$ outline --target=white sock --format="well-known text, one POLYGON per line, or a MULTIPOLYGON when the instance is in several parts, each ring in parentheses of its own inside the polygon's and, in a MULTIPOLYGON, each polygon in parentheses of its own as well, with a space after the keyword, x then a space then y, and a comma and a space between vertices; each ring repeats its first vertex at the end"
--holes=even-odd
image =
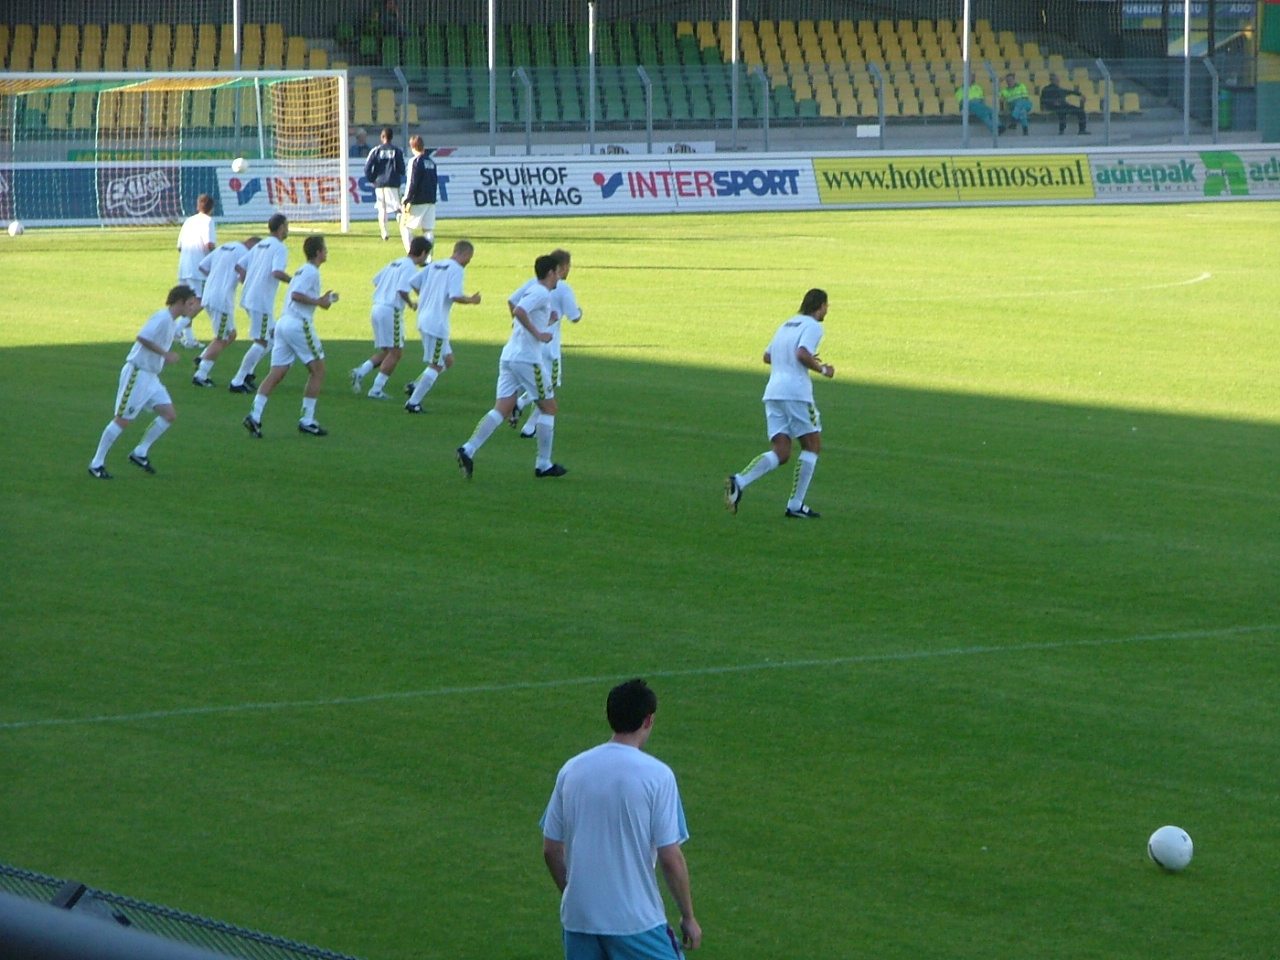
POLYGON ((739 486, 744 488, 780 465, 776 454, 771 450, 753 460, 742 473, 737 475, 739 486))
POLYGON ((807 491, 815 471, 818 459, 818 454, 803 450, 799 455, 795 473, 795 477, 791 497, 787 504, 787 509, 798 510, 804 504, 807 491))
POLYGON ((98 447, 90 466, 96 468, 104 465, 106 456, 111 447, 124 430, 112 419, 102 433, 98 447))
POLYGON ((208 379, 209 376, 214 366, 215 361, 202 359, 197 372, 197 377, 200 379, 208 379))
POLYGON ((379 202, 378 219, 380 230, 380 234, 384 240, 388 237, 387 222, 387 214, 385 209, 379 202))
POLYGON ((253 373, 259 361, 267 352, 267 348, 255 341, 249 347, 236 374, 231 383, 237 386, 242 385, 249 374, 253 373))
POLYGON ((406 253, 406 255, 409 251, 413 234, 402 218, 400 228, 403 245, 406 253))
POLYGON ((171 426, 171 422, 161 417, 157 417, 133 452, 140 457, 148 456, 149 450, 155 441, 171 426))
POLYGON ((478 423, 472 436, 463 447, 468 456, 473 456, 500 425, 504 422, 504 417, 495 409, 489 411, 478 423))
POLYGON ((517 398, 515 411, 518 417, 532 401, 531 395, 527 391, 521 393, 517 398))
POLYGON ((543 416, 540 409, 535 405, 533 410, 521 431, 521 435, 526 437, 535 435, 539 424, 543 416))
POLYGON ((547 469, 553 464, 552 455, 552 449, 554 434, 555 416, 543 414, 539 419, 536 427, 537 447, 537 455, 536 468, 543 470, 547 469))
POLYGON ((367 360, 354 370, 356 374, 361 380, 372 372, 375 366, 371 360, 367 360))
POLYGON ((438 378, 441 372, 432 367, 428 366, 416 382, 416 386, 409 400, 410 404, 420 404, 423 399, 432 387, 438 378))
POLYGON ((370 392, 375 393, 382 392, 389 378, 386 374, 379 372, 375 378, 372 388, 370 392))
POLYGON ((315 411, 317 398, 304 397, 302 400, 302 411, 301 422, 305 424, 312 424, 316 422, 315 417, 315 411))
POLYGON ((252 417, 256 422, 261 423, 263 416, 269 397, 261 394, 255 394, 253 404, 252 417))

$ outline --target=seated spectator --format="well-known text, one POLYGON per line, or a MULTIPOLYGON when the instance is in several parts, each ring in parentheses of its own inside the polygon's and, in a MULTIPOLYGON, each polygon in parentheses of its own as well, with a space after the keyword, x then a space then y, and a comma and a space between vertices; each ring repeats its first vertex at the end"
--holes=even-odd
POLYGON ((354 131, 354 142, 349 149, 349 156, 352 158, 358 158, 363 160, 367 158, 371 149, 367 141, 367 133, 365 129, 361 127, 357 127, 354 131))
MULTIPOLYGON (((987 126, 993 132, 997 132, 996 119, 990 107, 986 104, 984 91, 979 83, 974 79, 968 90, 969 114, 987 126)), ((965 93, 963 85, 955 91, 955 98, 963 107, 965 93)), ((998 129, 1003 132, 1003 125, 998 129)))
POLYGON ((1040 94, 1041 109, 1047 113, 1057 113, 1060 136, 1065 132, 1067 116, 1074 116, 1078 123, 1078 135, 1085 135, 1089 133, 1086 127, 1087 115, 1082 105, 1069 103, 1068 97, 1077 97, 1083 100, 1083 96, 1078 89, 1068 90, 1060 86, 1058 75, 1050 74, 1048 84, 1041 89, 1040 94))
POLYGON ((1011 125, 1015 123, 1021 126, 1024 136, 1029 134, 1028 118, 1033 105, 1029 92, 1025 83, 1018 81, 1013 73, 1007 73, 1004 80, 1004 87, 999 91, 1002 104, 1008 111, 1012 120, 1011 125))

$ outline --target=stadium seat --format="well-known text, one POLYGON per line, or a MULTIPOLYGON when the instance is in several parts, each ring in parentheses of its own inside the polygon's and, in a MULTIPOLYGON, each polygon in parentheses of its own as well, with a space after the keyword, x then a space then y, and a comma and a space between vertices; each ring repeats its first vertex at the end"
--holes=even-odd
POLYGON ((379 126, 395 125, 396 119, 396 104, 394 91, 384 88, 376 91, 374 123, 379 126))
POLYGON ((290 36, 287 41, 285 57, 285 68, 289 70, 305 70, 307 66, 307 60, 308 54, 306 40, 300 36, 290 36))
POLYGON ((357 76, 353 82, 352 96, 353 102, 353 123, 358 126, 370 127, 374 125, 372 81, 368 76, 357 76))
POLYGON ((1121 108, 1121 112, 1126 115, 1136 115, 1142 112, 1139 93, 1134 92, 1128 92, 1121 95, 1120 100, 1121 108))
POLYGON ((263 31, 262 66, 263 70, 281 70, 284 66, 285 43, 282 26, 278 24, 267 24, 263 31))
POLYGON ((130 26, 128 46, 125 63, 126 70, 133 72, 146 72, 149 67, 149 56, 150 50, 148 25, 136 23, 130 26))
POLYGON ((80 56, 80 32, 77 24, 64 24, 61 30, 55 69, 59 72, 75 72, 80 56))
POLYGON ((152 30, 151 53, 151 70, 157 72, 168 72, 171 68, 172 32, 170 25, 166 24, 156 24, 152 30))
POLYGON ((96 105, 96 94, 83 91, 75 95, 70 117, 70 127, 74 130, 86 130, 93 129, 96 105))
POLYGON ((191 95, 189 108, 190 126, 203 129, 210 127, 211 123, 212 101, 212 90, 194 90, 191 95))
POLYGON ((99 71, 102 67, 102 28, 96 24, 84 25, 82 32, 82 44, 79 63, 79 70, 94 72, 99 71))
POLYGON ((235 38, 233 26, 229 22, 221 26, 217 69, 228 71, 233 70, 235 66, 235 38))
POLYGON ((308 56, 308 67, 312 70, 323 70, 330 69, 327 50, 321 48, 316 48, 309 51, 308 56))

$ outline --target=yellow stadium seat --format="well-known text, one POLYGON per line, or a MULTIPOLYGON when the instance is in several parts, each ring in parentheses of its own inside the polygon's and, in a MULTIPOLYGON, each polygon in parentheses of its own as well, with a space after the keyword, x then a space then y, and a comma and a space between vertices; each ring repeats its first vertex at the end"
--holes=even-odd
POLYGON ((94 123, 96 103, 96 94, 88 92, 81 92, 75 95, 70 117, 70 127, 75 130, 86 130, 91 129, 94 123))
POLYGON ((4 23, 0 23, 0 70, 6 69, 10 37, 10 31, 8 25, 4 23))
POLYGON ((51 24, 42 24, 37 28, 34 53, 52 59, 56 55, 58 36, 58 28, 51 24))
POLYGON ((188 71, 192 69, 194 57, 192 48, 190 44, 175 43, 172 62, 171 69, 175 71, 188 71))
POLYGON ((233 25, 227 22, 221 26, 217 70, 233 70, 235 63, 235 37, 233 25))
POLYGON ((127 70, 143 72, 148 71, 150 50, 148 25, 136 23, 130 26, 128 45, 125 65, 127 70))
POLYGON ((34 35, 30 25, 17 25, 14 30, 13 43, 10 52, 8 69, 14 72, 29 72, 31 68, 31 60, 34 43, 34 35))
POLYGON ((307 47, 305 39, 300 36, 290 36, 287 42, 285 61, 285 68, 291 70, 305 70, 307 63, 307 47))
POLYGON ((191 127, 206 128, 211 125, 212 100, 212 90, 197 90, 192 92, 190 99, 190 106, 189 110, 191 127))
POLYGON ((224 128, 234 127, 237 91, 229 89, 217 90, 214 105, 213 123, 215 127, 224 128))
POLYGON ((49 129, 64 130, 68 128, 68 124, 71 101, 71 95, 67 93, 55 93, 49 96, 46 109, 45 124, 49 129))
POLYGON ((694 24, 689 21, 677 21, 676 33, 678 38, 679 37, 687 34, 691 36, 694 32, 694 24))
POLYGON ((217 29, 211 24, 201 24, 198 28, 195 55, 195 70, 200 71, 213 71, 217 64, 217 29))
POLYGON ((57 72, 71 72, 76 70, 80 56, 80 31, 77 24, 66 24, 62 26, 58 49, 56 65, 57 72))
MULTIPOLYGON (((264 70, 276 70, 283 69, 284 63, 284 39, 282 35, 278 36, 269 28, 264 35, 262 54, 262 65, 264 70)), ((268 28, 279 25, 270 24, 268 28)))
POLYGON ((309 63, 308 65, 311 70, 320 70, 329 69, 328 55, 326 50, 322 48, 317 48, 309 51, 309 63))
POLYGON ((161 72, 170 70, 172 42, 171 27, 167 24, 156 24, 152 31, 151 52, 151 70, 161 72))
POLYGON ((1132 114, 1137 114, 1142 113, 1139 94, 1135 92, 1129 92, 1123 94, 1120 99, 1121 105, 1121 112, 1127 115, 1132 114))
POLYGON ((124 70, 124 58, 127 42, 127 34, 123 25, 118 23, 109 25, 102 57, 102 67, 104 71, 117 72, 124 70))
POLYGON ((384 88, 377 90, 375 103, 376 104, 375 123, 383 126, 396 124, 396 105, 394 92, 389 89, 384 88))

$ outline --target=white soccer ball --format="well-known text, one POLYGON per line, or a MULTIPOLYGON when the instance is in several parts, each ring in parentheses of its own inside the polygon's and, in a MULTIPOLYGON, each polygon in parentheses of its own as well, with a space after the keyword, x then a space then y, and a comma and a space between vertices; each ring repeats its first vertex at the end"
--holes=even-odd
POLYGON ((1152 861, 1167 871, 1176 872, 1185 868, 1193 858, 1193 843, 1188 834, 1179 827, 1166 825, 1154 832, 1148 842, 1148 853, 1152 861))
POLYGON ((248 160, 242 157, 237 157, 232 161, 231 168, 234 173, 238 174, 242 174, 248 171, 250 165, 248 160))
POLYGON ((8 225, 8 232, 11 237, 16 237, 21 235, 26 231, 23 225, 20 221, 14 220, 8 225))

